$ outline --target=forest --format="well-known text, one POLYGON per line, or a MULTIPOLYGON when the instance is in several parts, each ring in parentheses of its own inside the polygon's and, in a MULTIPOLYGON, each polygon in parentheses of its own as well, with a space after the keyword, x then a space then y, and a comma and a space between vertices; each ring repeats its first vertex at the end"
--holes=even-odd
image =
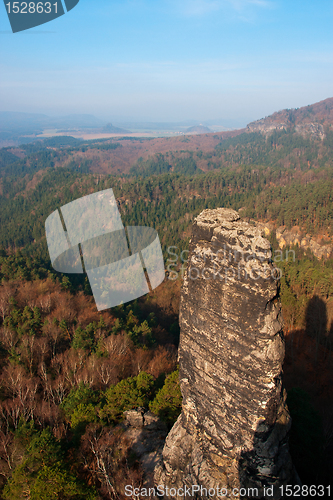
MULTIPOLYGON (((178 383, 177 350, 179 335, 178 314, 181 279, 167 279, 154 291, 135 301, 100 313, 96 310, 87 278, 80 275, 64 275, 53 270, 47 250, 44 225, 51 212, 82 196, 109 188, 113 189, 124 225, 143 225, 155 228, 160 236, 166 268, 170 262, 170 247, 176 247, 179 258, 175 267, 185 266, 180 253, 188 248, 193 219, 205 208, 228 207, 238 210, 243 217, 290 228, 298 226, 312 237, 331 243, 333 230, 333 171, 332 167, 333 133, 328 130, 324 140, 305 139, 294 132, 278 131, 266 138, 258 133, 246 133, 220 141, 211 151, 187 150, 154 153, 148 159, 138 158, 125 173, 98 172, 98 157, 87 156, 92 149, 95 155, 121 154, 123 141, 82 141, 54 138, 0 151, 0 361, 1 365, 0 392, 0 498, 7 500, 29 498, 33 500, 66 499, 123 499, 124 484, 144 482, 144 472, 139 457, 132 449, 123 424, 125 410, 144 407, 160 417, 167 429, 171 428, 181 409, 181 396, 178 383)), ((332 350, 333 346, 333 259, 320 260, 296 246, 294 260, 278 262, 283 272, 280 285, 286 338, 285 384, 288 390, 288 403, 293 419, 290 442, 292 457, 301 479, 308 484, 328 484, 333 472, 332 350)), ((278 243, 273 232, 270 236, 272 248, 277 249, 278 243)))

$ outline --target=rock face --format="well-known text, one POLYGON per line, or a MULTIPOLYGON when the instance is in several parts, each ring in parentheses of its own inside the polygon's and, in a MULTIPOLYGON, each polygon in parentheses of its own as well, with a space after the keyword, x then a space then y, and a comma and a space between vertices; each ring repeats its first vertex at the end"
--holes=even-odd
POLYGON ((267 122, 267 119, 261 119, 254 122, 249 123, 246 128, 247 132, 259 132, 266 136, 270 135, 272 133, 276 130, 287 130, 288 128, 288 123, 284 122, 267 122))
POLYGON ((280 250, 288 246, 297 245, 305 251, 309 249, 313 253, 316 258, 325 260, 331 258, 333 255, 333 246, 330 244, 321 244, 313 238, 301 231, 298 226, 294 226, 291 230, 287 230, 284 226, 282 226, 276 229, 276 238, 279 244, 280 250))
POLYGON ((324 140, 326 136, 326 131, 332 129, 333 119, 333 98, 329 98, 325 100, 308 106, 295 109, 286 109, 276 112, 265 118, 249 123, 246 129, 247 132, 259 132, 267 137, 276 130, 279 131, 284 129, 291 132, 295 132, 305 138, 320 140, 324 140))
POLYGON ((125 420, 122 424, 125 430, 124 436, 131 445, 131 451, 134 452, 140 463, 141 468, 144 472, 144 482, 143 487, 153 487, 153 477, 154 469, 158 462, 167 432, 167 427, 157 416, 143 408, 139 408, 132 410, 124 411, 125 420))
POLYGON ((305 138, 312 137, 317 139, 324 140, 326 136, 323 125, 319 123, 315 123, 312 122, 308 123, 301 123, 297 125, 296 124, 295 131, 300 135, 305 138))
POLYGON ((155 469, 155 484, 170 488, 165 498, 184 498, 182 487, 200 486, 200 491, 195 487, 187 498, 202 498, 220 496, 227 498, 240 498, 239 489, 242 498, 280 498, 280 486, 294 482, 292 464, 288 449, 288 432, 291 425, 281 378, 282 364, 284 357, 284 342, 281 324, 277 277, 279 273, 272 264, 269 241, 261 237, 261 231, 254 225, 241 220, 237 212, 229 209, 203 210, 194 222, 188 263, 181 295, 180 318, 181 333, 179 350, 180 382, 183 399, 182 412, 166 439, 161 462, 155 469), (274 497, 270 493, 267 488, 273 486, 274 497))
POLYGON ((289 231, 285 226, 281 226, 275 229, 274 223, 258 223, 257 226, 267 236, 274 232, 280 248, 282 250, 287 247, 296 246, 304 250, 304 254, 308 250, 310 250, 316 258, 325 260, 333 257, 333 246, 331 243, 323 242, 323 238, 314 238, 302 231, 299 226, 293 226, 289 231))
MULTIPOLYGON (((247 124, 247 132, 259 132, 267 137, 271 134, 276 130, 293 130, 292 124, 289 122, 279 122, 273 121, 271 122, 266 119, 261 119, 247 124)), ((322 140, 326 137, 323 125, 315 122, 311 122, 309 123, 303 123, 297 124, 294 128, 295 132, 305 138, 313 138, 322 140)))

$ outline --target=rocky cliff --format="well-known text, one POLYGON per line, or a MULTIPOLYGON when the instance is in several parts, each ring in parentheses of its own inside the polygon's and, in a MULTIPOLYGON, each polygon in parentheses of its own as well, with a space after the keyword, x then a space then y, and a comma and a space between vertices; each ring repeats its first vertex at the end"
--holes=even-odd
POLYGON ((317 259, 321 260, 321 259, 325 260, 333 257, 333 246, 330 238, 327 237, 329 244, 322 236, 312 237, 298 226, 293 226, 290 230, 283 226, 276 228, 273 223, 267 222, 269 223, 258 223, 257 227, 262 230, 264 235, 268 236, 272 233, 274 233, 280 249, 282 250, 287 247, 297 246, 306 252, 309 249, 317 259))
POLYGON ((266 136, 270 135, 275 130, 283 130, 294 131, 305 138, 311 138, 323 140, 326 136, 325 130, 332 130, 333 120, 333 98, 329 98, 320 102, 307 106, 295 109, 284 109, 262 119, 249 123, 246 130, 248 132, 259 132, 266 136))
POLYGON ((182 412, 166 439, 161 461, 155 470, 155 483, 169 488, 167 498, 184 498, 183 493, 188 493, 187 498, 202 498, 219 495, 228 498, 271 498, 271 487, 274 491, 274 498, 280 498, 280 486, 293 482, 293 468, 288 449, 288 434, 290 423, 282 381, 282 364, 284 357, 284 341, 282 333, 276 276, 277 272, 272 263, 269 241, 261 237, 261 230, 253 224, 241 220, 237 212, 229 209, 203 210, 194 222, 187 270, 184 279, 181 297, 180 316, 181 333, 179 350, 180 382, 183 399, 182 412))
POLYGON ((288 121, 281 122, 275 121, 267 121, 267 119, 263 119, 247 124, 247 132, 259 132, 266 136, 270 135, 273 131, 278 130, 285 130, 294 131, 300 135, 305 138, 314 138, 322 140, 326 137, 323 125, 319 123, 313 122, 297 124, 294 128, 293 124, 288 121))

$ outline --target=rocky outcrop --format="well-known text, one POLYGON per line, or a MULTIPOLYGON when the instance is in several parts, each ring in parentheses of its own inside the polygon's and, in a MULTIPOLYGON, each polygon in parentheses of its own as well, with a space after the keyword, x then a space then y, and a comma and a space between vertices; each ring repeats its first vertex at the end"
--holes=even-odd
POLYGON ((271 122, 266 120, 268 119, 261 119, 254 122, 249 123, 246 128, 246 131, 250 133, 251 132, 259 132, 266 136, 270 135, 273 131, 278 130, 286 130, 289 128, 288 123, 284 122, 271 122))
POLYGON ((279 122, 271 121, 268 119, 261 119, 257 121, 252 122, 247 125, 246 132, 259 132, 267 137, 271 134, 276 130, 285 130, 294 131, 300 135, 305 138, 313 138, 323 140, 326 136, 323 125, 315 122, 306 123, 302 123, 298 124, 294 127, 292 123, 284 122, 279 122))
POLYGON ((131 451, 138 459, 141 467, 144 473, 144 486, 149 488, 153 486, 153 477, 154 469, 158 462, 163 446, 164 441, 167 434, 167 427, 157 416, 143 408, 140 407, 136 409, 125 411, 124 414, 125 419, 123 425, 125 431, 123 436, 131 443, 131 451))
POLYGON ((294 109, 286 109, 276 112, 271 115, 259 120, 249 123, 246 129, 247 132, 259 132, 266 136, 266 137, 276 130, 287 130, 291 132, 295 131, 297 134, 301 135, 305 138, 310 138, 322 140, 326 137, 326 130, 332 130, 333 120, 333 98, 329 98, 315 104, 294 109))
MULTIPOLYGON (((280 249, 282 250, 287 247, 297 246, 305 251, 310 250, 316 258, 326 260, 333 257, 333 247, 332 243, 329 243, 321 238, 314 238, 307 234, 297 226, 292 227, 291 229, 287 229, 285 226, 281 226, 275 229, 274 223, 258 223, 257 227, 262 230, 265 236, 269 236, 272 232, 274 233, 280 249)), ((277 262, 281 260, 279 255, 275 255, 277 262)))
POLYGON ((183 399, 182 412, 166 439, 161 460, 155 471, 155 484, 168 488, 166 498, 192 498, 221 497, 227 498, 280 498, 280 486, 293 482, 293 468, 288 449, 288 434, 290 423, 282 381, 282 364, 284 357, 284 340, 282 334, 276 270, 272 264, 269 241, 261 237, 261 230, 253 224, 241 220, 237 212, 229 209, 203 210, 194 222, 188 264, 181 293, 180 320, 181 331, 179 351, 180 383, 183 399))
POLYGON ((320 243, 301 230, 296 226, 289 230, 285 226, 281 226, 276 229, 276 238, 279 244, 280 250, 288 246, 295 246, 297 245, 305 251, 309 249, 319 260, 323 259, 324 260, 331 258, 333 255, 333 246, 330 244, 324 244, 320 243))
POLYGON ((295 130, 297 133, 305 138, 314 138, 319 139, 323 141, 326 136, 323 125, 319 123, 313 122, 315 123, 312 122, 308 123, 302 123, 298 124, 295 126, 295 130))

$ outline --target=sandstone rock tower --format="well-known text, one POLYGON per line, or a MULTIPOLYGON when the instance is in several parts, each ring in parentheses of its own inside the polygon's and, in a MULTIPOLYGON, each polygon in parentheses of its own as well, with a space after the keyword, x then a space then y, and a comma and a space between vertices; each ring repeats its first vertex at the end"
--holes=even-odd
MULTIPOLYGON (((194 222, 188 262, 181 295, 180 316, 181 335, 179 353, 181 390, 183 397, 182 412, 167 437, 160 465, 155 470, 155 484, 172 487, 170 498, 185 498, 174 491, 185 486, 199 485, 208 490, 223 490, 223 498, 237 498, 237 490, 241 489, 242 498, 280 498, 280 485, 294 483, 292 464, 288 449, 288 434, 290 423, 281 377, 284 348, 278 296, 278 271, 272 263, 269 243, 255 225, 241 220, 238 213, 229 209, 203 210, 194 222), (272 492, 273 485, 274 497, 266 494, 272 492)), ((206 498, 203 489, 190 498, 206 498)))

